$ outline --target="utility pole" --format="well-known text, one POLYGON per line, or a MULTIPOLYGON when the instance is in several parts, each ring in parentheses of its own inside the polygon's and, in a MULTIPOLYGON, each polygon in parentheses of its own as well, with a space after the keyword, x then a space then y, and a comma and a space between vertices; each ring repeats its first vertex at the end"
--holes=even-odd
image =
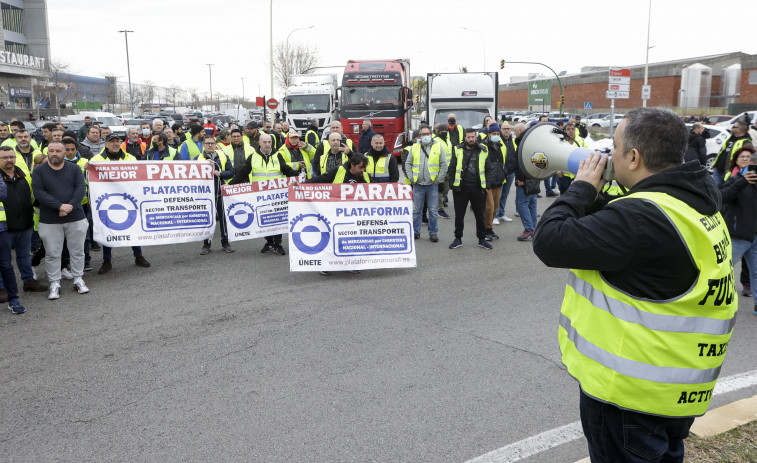
POLYGON ((122 30, 118 33, 124 33, 125 35, 126 50, 127 62, 127 68, 129 88, 130 102, 130 111, 133 117, 135 116, 134 112, 133 97, 132 86, 130 74, 129 46, 128 45, 128 33, 132 33, 135 31, 127 30, 122 30))
POLYGON ((210 64, 205 64, 208 66, 209 70, 210 93, 210 96, 209 101, 212 107, 214 105, 213 101, 212 82, 212 68, 213 64, 212 63, 210 64))

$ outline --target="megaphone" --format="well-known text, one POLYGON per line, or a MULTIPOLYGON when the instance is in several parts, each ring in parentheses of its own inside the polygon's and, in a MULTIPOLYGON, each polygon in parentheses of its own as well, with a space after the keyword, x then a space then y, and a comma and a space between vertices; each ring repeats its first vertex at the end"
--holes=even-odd
MULTIPOLYGON (((529 178, 535 180, 541 180, 546 179, 559 171, 576 174, 581 160, 585 159, 596 150, 576 146, 567 140, 568 136, 563 130, 551 123, 543 122, 535 125, 525 133, 517 149, 518 161, 522 172, 529 178)), ((614 178, 614 171, 612 165, 612 158, 609 157, 602 178, 610 183, 614 178)))

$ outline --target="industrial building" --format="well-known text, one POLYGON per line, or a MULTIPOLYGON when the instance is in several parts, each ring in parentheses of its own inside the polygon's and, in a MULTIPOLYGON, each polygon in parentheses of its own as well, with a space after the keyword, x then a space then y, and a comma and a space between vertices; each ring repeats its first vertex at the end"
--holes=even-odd
MULTIPOLYGON (((757 109, 757 55, 735 52, 731 53, 684 59, 648 65, 648 82, 651 87, 651 93, 647 105, 673 108, 685 114, 735 114, 746 110, 757 109)), ((580 73, 558 76, 565 99, 563 111, 572 113, 609 112, 611 101, 606 97, 609 81, 609 67, 583 67, 580 73)), ((532 76, 526 80, 499 85, 499 109, 506 110, 556 111, 560 100, 560 87, 557 77, 532 76)), ((615 99, 615 112, 642 106, 641 96, 644 80, 645 64, 629 66, 616 65, 612 67, 631 69, 629 99, 615 99)))

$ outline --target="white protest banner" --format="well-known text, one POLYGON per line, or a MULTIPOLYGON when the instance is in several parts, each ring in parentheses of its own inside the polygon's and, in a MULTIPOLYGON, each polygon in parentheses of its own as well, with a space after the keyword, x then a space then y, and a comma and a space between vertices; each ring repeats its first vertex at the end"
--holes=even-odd
POLYGON ((412 223, 412 188, 408 185, 392 183, 349 184, 308 184, 290 185, 289 190, 289 251, 291 271, 339 271, 384 268, 416 267, 416 259, 412 223))
POLYGON ((228 228, 229 241, 243 240, 280 234, 288 233, 288 185, 295 181, 299 177, 285 177, 248 183, 222 186, 222 191, 225 217, 228 228))
POLYGON ((93 222, 94 239, 101 244, 112 247, 155 245, 198 241, 210 238, 215 230, 215 204, 213 167, 210 162, 184 161, 143 161, 135 162, 106 161, 89 163, 88 173, 93 222))

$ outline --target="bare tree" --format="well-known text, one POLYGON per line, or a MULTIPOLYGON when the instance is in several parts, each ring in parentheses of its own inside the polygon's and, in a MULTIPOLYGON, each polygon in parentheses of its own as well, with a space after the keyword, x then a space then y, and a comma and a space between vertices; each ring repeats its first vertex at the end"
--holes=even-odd
POLYGON ((275 45, 273 59, 274 81, 281 88, 286 89, 290 84, 292 75, 310 73, 320 60, 319 53, 317 46, 310 47, 304 44, 290 42, 287 49, 287 42, 280 42, 275 45))
POLYGON ((169 96, 166 99, 170 98, 174 111, 177 105, 177 95, 182 96, 184 92, 181 87, 176 84, 171 84, 167 91, 169 96))
POLYGON ((419 104, 416 107, 416 111, 420 111, 426 100, 427 86, 427 80, 422 77, 415 80, 413 84, 413 90, 418 99, 419 104))
POLYGON ((108 74, 103 75, 108 81, 108 86, 106 90, 106 103, 111 105, 112 110, 114 110, 117 98, 117 76, 108 74))
POLYGON ((68 98, 72 97, 74 92, 70 91, 69 86, 65 81, 64 76, 70 73, 70 66, 68 63, 52 59, 49 60, 50 76, 50 82, 54 85, 55 104, 56 105, 58 118, 61 116, 60 108, 61 96, 63 96, 63 104, 67 103, 68 98))
POLYGON ((144 96, 145 102, 152 106, 153 104, 153 100, 155 96, 155 87, 154 82, 148 80, 143 82, 143 86, 144 96))

